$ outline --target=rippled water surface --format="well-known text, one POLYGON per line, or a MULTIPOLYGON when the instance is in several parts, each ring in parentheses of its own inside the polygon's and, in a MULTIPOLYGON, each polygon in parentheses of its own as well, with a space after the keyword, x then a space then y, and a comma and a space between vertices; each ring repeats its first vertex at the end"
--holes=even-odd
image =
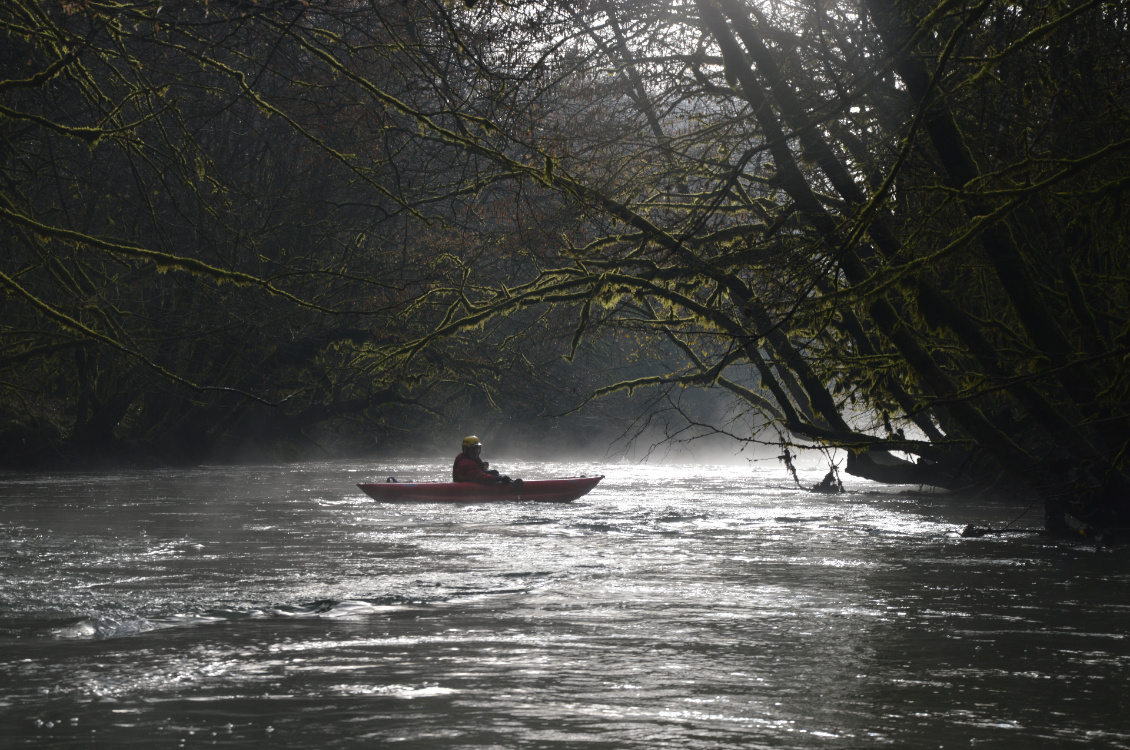
MULTIPOLYGON (((1103 549, 1023 534, 967 540, 956 533, 967 523, 1004 525, 1025 509, 972 501, 957 502, 852 480, 844 497, 800 492, 779 468, 506 463, 505 472, 529 478, 605 473, 598 489, 572 504, 396 505, 371 502, 354 484, 386 477, 443 480, 450 467, 438 459, 377 467, 348 462, 44 477, 0 475, 0 747, 188 747, 611 748, 1130 747, 1130 617, 1130 548, 1103 549)), ((1035 509, 1016 526, 1038 525, 1035 509)))

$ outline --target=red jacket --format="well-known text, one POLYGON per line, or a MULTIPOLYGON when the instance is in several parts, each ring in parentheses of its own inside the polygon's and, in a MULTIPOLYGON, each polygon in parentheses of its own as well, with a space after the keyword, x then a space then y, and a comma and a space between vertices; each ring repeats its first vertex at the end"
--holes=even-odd
POLYGON ((487 484, 499 483, 500 479, 496 476, 490 474, 483 468, 481 460, 474 459, 461 452, 456 456, 453 467, 453 482, 477 482, 487 484))

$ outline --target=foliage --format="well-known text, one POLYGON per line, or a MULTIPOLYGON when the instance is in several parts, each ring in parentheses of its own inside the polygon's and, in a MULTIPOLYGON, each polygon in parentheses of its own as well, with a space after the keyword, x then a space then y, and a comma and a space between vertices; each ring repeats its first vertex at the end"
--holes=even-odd
POLYGON ((501 165, 545 162, 544 174, 528 178, 568 199, 579 215, 561 242, 566 261, 539 266, 536 276, 518 286, 447 293, 452 305, 431 335, 391 353, 405 362, 438 340, 539 304, 574 310, 574 342, 607 327, 662 336, 685 355, 679 368, 604 385, 595 394, 648 387, 723 386, 746 402, 760 424, 809 443, 849 448, 848 471, 875 479, 956 487, 991 486, 1047 500, 1049 525, 1062 527, 1064 511, 1090 525, 1124 525, 1127 508, 1126 316, 1127 33, 1126 9, 1111 3, 948 2, 937 6, 880 0, 811 4, 628 0, 564 6, 481 4, 458 16, 467 29, 502 26, 512 14, 537 14, 542 36, 524 49, 552 51, 529 61, 529 70, 548 71, 538 93, 513 106, 505 144, 486 156, 501 165))
POLYGON ((373 347, 408 336, 413 322, 402 317, 406 303, 452 270, 428 243, 446 221, 451 197, 465 190, 459 162, 446 157, 418 127, 422 114, 407 109, 416 100, 433 101, 405 63, 402 48, 416 21, 398 4, 367 7, 335 3, 317 11, 295 2, 231 3, 164 2, 44 3, 7 3, 1 12, 0 218, 4 227, 0 417, 5 425, 5 452, 8 462, 66 461, 106 453, 198 459, 229 444, 264 438, 279 445, 307 444, 316 425, 345 417, 360 423, 354 431, 380 433, 389 408, 417 404, 438 386, 426 367, 394 377, 357 365, 373 347))
POLYGON ((257 3, 10 3, 3 8, 1 213, 7 250, 2 260, 4 421, 63 445, 174 439, 213 444, 257 431, 297 434, 355 418, 391 435, 413 421, 393 403, 446 411, 448 427, 488 406, 528 414, 584 413, 647 393, 640 429, 663 413, 683 416, 676 438, 718 430, 744 441, 846 448, 849 472, 883 481, 988 488, 1045 499, 1049 525, 1124 526, 1128 485, 1127 351, 1128 21, 1126 8, 1112 2, 847 0, 799 3, 716 0, 424 3, 261 1, 257 3), (743 410, 705 419, 684 407, 701 388, 728 391, 743 410))

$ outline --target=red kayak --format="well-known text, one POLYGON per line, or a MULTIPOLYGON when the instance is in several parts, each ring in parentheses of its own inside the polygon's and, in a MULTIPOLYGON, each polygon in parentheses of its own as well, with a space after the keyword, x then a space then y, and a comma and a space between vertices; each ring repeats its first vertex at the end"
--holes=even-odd
POLYGON ((580 477, 546 480, 534 480, 490 485, 471 482, 444 482, 410 483, 404 482, 364 483, 356 485, 373 499, 384 502, 430 502, 469 503, 511 501, 542 502, 570 502, 588 493, 602 478, 602 476, 580 477))

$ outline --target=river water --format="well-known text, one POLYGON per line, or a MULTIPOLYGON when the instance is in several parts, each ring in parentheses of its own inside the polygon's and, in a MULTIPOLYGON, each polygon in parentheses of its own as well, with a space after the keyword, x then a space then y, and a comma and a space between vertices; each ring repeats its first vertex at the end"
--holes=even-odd
MULTIPOLYGON (((606 474, 596 490, 572 504, 394 505, 369 501, 354 484, 391 475, 424 481, 446 479, 448 459, 373 466, 347 462, 55 476, 0 475, 0 747, 555 748, 931 748, 1130 747, 1130 548, 1103 549, 1029 534, 960 538, 965 523, 1005 526, 1025 509, 973 500, 959 502, 845 478, 846 496, 799 491, 776 462, 738 466, 676 466, 498 462, 508 474, 529 478, 606 474)), ((1038 526, 1037 508, 1014 526, 1038 526)), ((823 476, 815 468, 800 476, 809 485, 823 476)))

